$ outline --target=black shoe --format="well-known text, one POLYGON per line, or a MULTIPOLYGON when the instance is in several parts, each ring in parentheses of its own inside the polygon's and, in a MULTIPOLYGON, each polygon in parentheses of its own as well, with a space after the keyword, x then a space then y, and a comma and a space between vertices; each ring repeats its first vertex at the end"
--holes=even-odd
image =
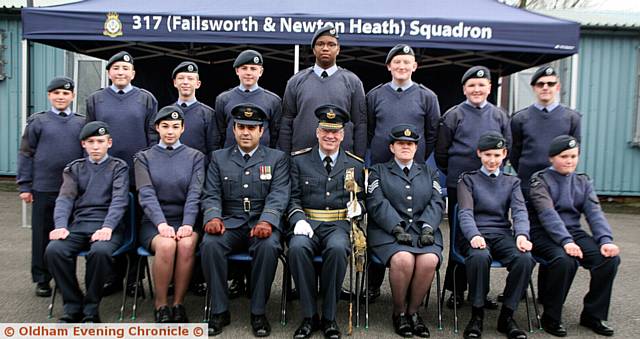
POLYGON ((40 282, 36 284, 35 293, 35 295, 39 297, 50 297, 52 294, 52 290, 49 284, 49 282, 40 282))
POLYGON ((189 322, 186 311, 185 307, 181 304, 177 304, 172 307, 173 319, 173 323, 187 323, 189 322))
POLYGON ((203 283, 198 283, 190 284, 189 289, 194 295, 203 297, 204 296, 206 295, 207 290, 207 286, 205 282, 201 282, 203 283))
POLYGON ((409 316, 409 318, 411 323, 413 334, 419 337, 424 338, 429 338, 430 334, 429 330, 421 317, 418 312, 415 313, 409 316))
POLYGON ((322 326, 321 324, 323 334, 325 338, 330 339, 340 339, 341 337, 341 333, 337 323, 335 320, 332 320, 322 319, 322 326))
POLYGON ((507 335, 507 338, 512 339, 527 339, 527 335, 526 332, 519 328, 519 327, 515 321, 512 317, 508 317, 505 319, 499 319, 497 327, 498 331, 507 335))
POLYGON ((368 293, 369 303, 373 303, 381 294, 380 288, 369 288, 367 292, 368 293))
POLYGON ((614 336, 614 329, 606 324, 605 321, 581 314, 580 319, 580 325, 589 328, 597 334, 604 336, 614 336))
POLYGON ((221 313, 216 314, 212 314, 210 319, 208 323, 208 336, 214 336, 222 333, 223 327, 230 324, 230 315, 229 310, 221 313))
POLYGON ((301 324, 294 333, 294 339, 304 339, 308 338, 316 331, 320 329, 320 321, 319 317, 316 313, 312 318, 304 318, 301 324))
POLYGON ((561 321, 557 321, 550 318, 543 314, 541 317, 541 324, 544 331, 554 336, 563 337, 567 336, 567 332, 561 321))
POLYGON ((172 310, 171 309, 168 305, 164 305, 154 311, 154 316, 156 324, 157 323, 171 323, 173 320, 172 310))
POLYGON ((481 338, 483 329, 483 321, 482 317, 472 316, 463 333, 463 337, 466 339, 474 339, 481 338))
POLYGON ((234 299, 239 297, 245 294, 246 292, 246 285, 243 278, 236 278, 232 279, 229 285, 228 292, 229 290, 229 299, 234 299))
POLYGON ((120 291, 122 291, 122 287, 123 287, 121 283, 117 283, 113 281, 108 281, 104 283, 102 292, 103 296, 104 297, 115 294, 116 293, 120 291))
POLYGON ((70 314, 65 313, 63 316, 58 319, 58 323, 79 323, 81 322, 83 318, 83 314, 81 313, 76 313, 70 314))
POLYGON ((446 304, 447 308, 452 309, 454 308, 454 301, 456 305, 456 308, 460 308, 463 304, 464 303, 464 299, 463 292, 457 294, 455 298, 453 293, 452 292, 446 304))
POLYGON ((410 338, 413 336, 413 332, 411 324, 408 316, 404 313, 401 313, 397 315, 392 315, 392 320, 394 327, 395 333, 401 336, 406 338, 410 338))
POLYGON ((94 314, 92 315, 86 315, 82 320, 83 323, 102 323, 98 314, 94 314))
POLYGON ((485 299, 484 307, 485 309, 494 310, 498 309, 499 305, 496 301, 487 296, 485 299))
POLYGON ((269 336, 271 332, 271 328, 270 324, 268 320, 264 314, 258 315, 251 314, 251 323, 253 335, 256 337, 265 337, 269 336))

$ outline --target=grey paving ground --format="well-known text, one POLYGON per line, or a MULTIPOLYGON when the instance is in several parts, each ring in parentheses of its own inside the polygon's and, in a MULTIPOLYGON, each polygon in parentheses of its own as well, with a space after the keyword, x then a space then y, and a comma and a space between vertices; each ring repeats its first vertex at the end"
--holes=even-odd
MULTIPOLYGON (((20 205, 16 193, 0 192, 0 288, 0 322, 54 322, 46 317, 47 299, 34 297, 29 271, 30 249, 30 229, 20 228, 20 205)), ((640 338, 640 219, 638 215, 628 214, 609 214, 608 217, 613 226, 617 244, 622 248, 622 264, 615 284, 609 322, 616 330, 616 338, 640 338)), ((381 297, 370 307, 370 327, 354 329, 354 338, 394 338, 390 317, 390 292, 386 280, 381 297)), ((565 306, 565 321, 571 338, 598 338, 593 333, 577 325, 582 297, 587 290, 588 273, 581 269, 565 306)), ((272 290, 272 298, 269 303, 269 317, 273 326, 272 338, 290 338, 300 321, 297 300, 289 304, 289 323, 284 328, 278 324, 281 290, 281 280, 279 272, 272 290)), ((240 338, 251 337, 249 322, 248 299, 238 299, 231 302, 232 323, 220 337, 225 338, 240 338)), ((444 329, 440 331, 436 329, 435 289, 433 288, 431 302, 426 313, 422 312, 428 323, 433 338, 443 338, 462 337, 453 332, 452 311, 444 308, 444 329)), ((115 322, 120 297, 112 296, 104 300, 101 309, 103 321, 115 322)), ((201 319, 202 297, 189 296, 186 303, 192 321, 201 319)), ((489 311, 485 325, 484 338, 500 338, 495 329, 497 311, 489 311)), ((152 322, 152 303, 147 299, 140 301, 138 322, 152 322)), ((492 295, 496 295, 504 284, 504 270, 492 270, 492 295)), ((340 303, 339 323, 344 331, 347 326, 347 303, 340 303)), ((460 325, 464 327, 471 311, 467 306, 460 311, 460 325)), ((523 326, 527 323, 523 306, 518 312, 518 322, 523 326)), ((61 316, 61 301, 59 298, 53 316, 61 316)), ((542 338, 551 337, 537 330, 530 338, 542 338)), ((79 260, 79 266, 84 266, 84 260, 79 260)), ((321 334, 316 334, 315 338, 321 338, 321 334)), ((131 313, 128 306, 127 316, 131 313)))

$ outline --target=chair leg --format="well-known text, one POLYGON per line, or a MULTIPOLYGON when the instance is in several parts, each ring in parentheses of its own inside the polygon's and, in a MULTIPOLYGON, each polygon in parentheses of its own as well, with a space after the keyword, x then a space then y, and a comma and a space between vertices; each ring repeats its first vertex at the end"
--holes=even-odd
POLYGON ((530 318, 529 300, 527 291, 525 290, 524 296, 525 298, 525 303, 527 318, 528 327, 529 333, 533 333, 531 317, 530 318))
POLYGON ((439 270, 440 269, 436 270, 436 281, 437 287, 436 291, 437 295, 437 303, 438 323, 438 330, 443 330, 442 323, 442 302, 441 291, 440 274, 439 270))
POLYGON ((286 316, 287 300, 287 295, 289 292, 289 279, 288 264, 285 258, 281 254, 280 259, 283 265, 282 283, 281 304, 281 309, 280 320, 281 326, 286 326, 287 322, 286 316))
MULTIPOLYGON (((134 303, 133 301, 131 320, 136 320, 137 303, 138 299, 138 292, 139 286, 138 281, 140 281, 140 266, 143 259, 144 257, 146 261, 146 257, 140 256, 138 258, 136 272, 136 282, 134 290, 134 303)), ((126 288, 124 291, 125 295, 126 293, 126 288)))
POLYGON ((355 290, 356 298, 356 328, 360 328, 360 305, 361 287, 361 283, 360 285, 361 279, 361 274, 360 272, 356 272, 356 292, 355 290))
POLYGON ((365 298, 365 329, 369 329, 369 300, 368 281, 369 267, 370 263, 367 261, 365 264, 364 284, 365 298))
POLYGON ((207 287, 205 295, 204 303, 203 318, 203 322, 207 322, 209 321, 210 303, 210 292, 208 284, 207 287))
MULTIPOLYGON (((457 292, 456 279, 453 279, 453 289, 454 301, 453 305, 454 315, 454 333, 458 333, 458 325, 457 304, 457 292)), ((453 275, 452 275, 454 278, 457 270, 457 265, 455 265, 453 269, 453 275)))
POLYGON ((151 299, 153 300, 154 296, 153 288, 152 283, 152 278, 150 268, 150 264, 148 259, 145 259, 146 271, 148 283, 150 294, 151 299))
POLYGON ((57 291, 57 287, 55 284, 52 291, 51 299, 50 297, 50 303, 48 307, 48 319, 52 319, 53 317, 53 311, 55 300, 56 295, 57 291))
POLYGON ((541 323, 541 318, 538 307, 537 300, 532 280, 530 279, 529 283, 531 291, 533 303, 534 310, 537 322, 538 329, 541 330, 543 329, 541 323))
POLYGON ((127 264, 123 284, 123 290, 122 288, 123 294, 122 303, 120 309, 118 320, 123 322, 125 309, 127 294, 128 278, 128 274, 130 267, 130 260, 129 256, 125 254, 127 264))

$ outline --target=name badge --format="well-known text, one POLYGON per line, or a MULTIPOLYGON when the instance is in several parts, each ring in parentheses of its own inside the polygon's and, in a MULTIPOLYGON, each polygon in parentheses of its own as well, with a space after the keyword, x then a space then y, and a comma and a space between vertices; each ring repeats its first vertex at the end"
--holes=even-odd
POLYGON ((259 167, 260 175, 260 179, 263 180, 271 180, 272 178, 272 171, 271 166, 267 166, 269 165, 265 166, 261 166, 259 167))

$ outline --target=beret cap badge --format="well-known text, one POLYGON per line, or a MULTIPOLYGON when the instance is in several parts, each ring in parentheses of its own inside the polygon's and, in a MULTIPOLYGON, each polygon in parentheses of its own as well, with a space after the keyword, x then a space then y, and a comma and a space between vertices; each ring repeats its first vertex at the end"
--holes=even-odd
POLYGON ((248 118, 251 118, 253 115, 253 111, 251 110, 245 110, 244 112, 244 116, 248 118))
POLYGON ((98 134, 101 135, 105 135, 106 131, 106 129, 102 127, 98 129, 98 134))
POLYGON ((483 77, 484 75, 484 71, 482 70, 478 70, 477 75, 479 77, 483 77))
POLYGON ((411 136, 411 132, 410 129, 405 129, 404 131, 404 135, 408 137, 411 136))
POLYGON ((574 140, 570 140, 568 144, 570 148, 571 147, 572 148, 576 146, 576 141, 574 140))
POLYGON ((178 112, 172 112, 171 114, 171 118, 174 119, 178 119, 179 117, 179 116, 178 112))
POLYGON ((554 73, 554 69, 551 67, 550 67, 546 69, 545 72, 548 75, 552 75, 550 74, 554 73))
POLYGON ((328 113, 327 111, 326 117, 329 119, 334 119, 336 117, 336 113, 331 110, 328 113))
POLYGON ((410 47, 408 46, 404 46, 403 51, 405 53, 409 53, 410 51, 410 47))

